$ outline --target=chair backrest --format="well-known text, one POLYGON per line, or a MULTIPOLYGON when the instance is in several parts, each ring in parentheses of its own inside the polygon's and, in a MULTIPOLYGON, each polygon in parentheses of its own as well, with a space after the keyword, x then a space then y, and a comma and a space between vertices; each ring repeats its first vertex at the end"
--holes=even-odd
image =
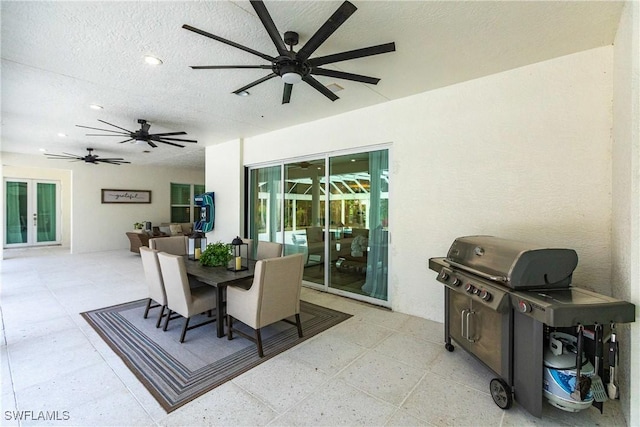
POLYGON ((323 240, 323 236, 322 227, 314 226, 310 227, 307 227, 305 230, 308 244, 309 243, 322 242, 323 240))
POLYGON ((149 297, 155 301, 163 305, 167 305, 167 299, 160 267, 157 255, 157 251, 143 246, 140 249, 140 253, 145 276, 146 281, 149 291, 149 297))
POLYGON ((178 313, 185 317, 189 317, 189 310, 192 300, 189 282, 183 257, 182 256, 169 254, 162 252, 158 252, 157 254, 167 297, 167 305, 169 309, 178 313))
POLYGON ((304 265, 304 259, 303 254, 299 253, 282 257, 266 259, 257 261, 256 266, 254 280, 252 287, 257 287, 257 310, 259 327, 265 326, 300 312, 300 296, 304 265))
POLYGON ((154 238, 149 240, 149 247, 156 250, 170 254, 177 255, 187 255, 188 251, 188 236, 173 236, 169 237, 154 238))
POLYGON ((280 243, 271 242, 263 241, 258 241, 257 248, 256 260, 260 260, 272 258, 281 257, 283 245, 280 243))

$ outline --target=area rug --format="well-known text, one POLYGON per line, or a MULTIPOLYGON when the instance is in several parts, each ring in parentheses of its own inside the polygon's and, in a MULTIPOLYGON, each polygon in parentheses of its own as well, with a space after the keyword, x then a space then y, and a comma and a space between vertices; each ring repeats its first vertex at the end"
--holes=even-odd
MULTIPOLYGON (((296 327, 285 322, 279 322, 262 329, 262 335, 265 358, 258 357, 256 344, 236 334, 231 342, 225 337, 217 338, 214 323, 188 331, 184 344, 179 342, 183 322, 182 318, 171 321, 166 332, 156 326, 158 308, 151 310, 147 319, 142 319, 147 300, 140 300, 87 312, 81 314, 143 384, 166 411, 170 412, 231 379, 247 371, 274 356, 348 319, 351 315, 306 302, 301 300, 301 318, 303 329, 303 338, 298 337, 296 327)), ((190 325, 203 320, 196 317, 190 321, 190 325)), ((241 322, 234 322, 234 328, 242 329, 241 322)))

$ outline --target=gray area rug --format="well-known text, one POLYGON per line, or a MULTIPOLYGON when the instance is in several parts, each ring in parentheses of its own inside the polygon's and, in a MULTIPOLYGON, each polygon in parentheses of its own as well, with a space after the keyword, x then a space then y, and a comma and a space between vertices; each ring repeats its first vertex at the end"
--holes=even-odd
MULTIPOLYGON (((301 317, 304 337, 299 338, 296 327, 285 322, 279 322, 262 329, 262 334, 265 357, 259 359, 255 343, 235 334, 231 342, 225 337, 217 339, 215 330, 216 322, 188 331, 184 344, 179 342, 183 319, 172 320, 167 331, 155 327, 159 308, 152 309, 147 319, 143 318, 146 299, 86 312, 81 314, 145 386, 166 411, 170 412, 231 379, 262 363, 266 360, 351 317, 347 314, 306 302, 301 300, 301 317)), ((190 326, 207 318, 196 316, 190 322, 190 326)), ((234 328, 242 329, 241 322, 235 321, 234 328)))

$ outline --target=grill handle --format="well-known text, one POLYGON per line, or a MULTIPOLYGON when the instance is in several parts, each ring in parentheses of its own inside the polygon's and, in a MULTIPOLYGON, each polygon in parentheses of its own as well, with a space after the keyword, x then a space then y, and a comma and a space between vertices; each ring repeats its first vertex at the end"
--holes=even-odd
POLYGON ((476 313, 469 309, 464 309, 461 313, 461 333, 462 337, 466 339, 467 341, 472 343, 476 341, 475 338, 470 337, 470 318, 476 313))
POLYGON ((494 281, 508 283, 508 278, 504 276, 496 276, 485 273, 481 271, 453 261, 447 259, 446 262, 453 266, 472 273, 487 279, 494 281))

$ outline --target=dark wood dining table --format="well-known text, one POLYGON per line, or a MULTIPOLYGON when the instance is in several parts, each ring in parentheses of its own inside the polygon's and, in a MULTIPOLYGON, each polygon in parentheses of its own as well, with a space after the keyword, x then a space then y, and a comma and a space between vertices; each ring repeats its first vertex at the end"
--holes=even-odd
POLYGON ((219 338, 225 336, 224 326, 225 304, 224 300, 225 288, 230 285, 239 284, 244 284, 254 276, 256 260, 249 260, 248 270, 235 272, 229 270, 225 267, 214 267, 204 266, 198 261, 190 260, 185 255, 185 266, 188 275, 193 277, 201 282, 216 288, 217 304, 216 302, 217 335, 219 338))

